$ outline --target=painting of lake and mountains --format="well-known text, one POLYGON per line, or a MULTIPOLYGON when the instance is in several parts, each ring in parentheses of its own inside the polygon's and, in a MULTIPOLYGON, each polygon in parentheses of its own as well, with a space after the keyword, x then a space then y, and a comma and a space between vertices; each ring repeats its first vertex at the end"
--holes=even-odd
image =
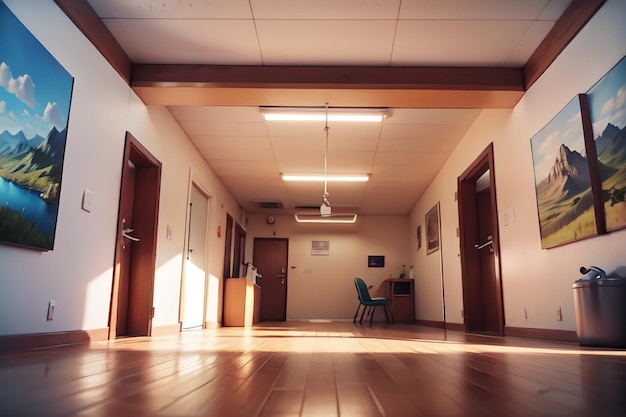
POLYGON ((53 249, 59 203, 68 122, 73 82, 73 78, 11 12, 4 3, 0 1, 0 242, 46 250, 53 249))
POLYGON ((626 58, 624 58, 587 93, 590 110, 602 189, 602 198, 607 231, 617 230, 626 227, 626 103, 626 58))
POLYGON ((542 248, 549 248, 572 242, 598 234, 589 167, 585 145, 579 99, 575 97, 562 111, 531 139, 541 239, 542 248))

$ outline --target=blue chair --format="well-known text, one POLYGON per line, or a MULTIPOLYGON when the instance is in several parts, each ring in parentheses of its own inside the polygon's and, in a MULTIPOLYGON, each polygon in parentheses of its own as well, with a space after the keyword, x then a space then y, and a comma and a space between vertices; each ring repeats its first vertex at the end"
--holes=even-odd
POLYGON ((393 323, 393 316, 390 308, 391 300, 383 297, 379 297, 371 298, 368 287, 363 279, 357 277, 354 281, 357 291, 359 303, 353 320, 354 324, 362 305, 363 308, 359 322, 361 325, 364 317, 365 316, 367 320, 366 312, 369 308, 370 327, 372 324, 374 312, 376 307, 381 306, 384 308, 386 318, 388 323, 393 323))

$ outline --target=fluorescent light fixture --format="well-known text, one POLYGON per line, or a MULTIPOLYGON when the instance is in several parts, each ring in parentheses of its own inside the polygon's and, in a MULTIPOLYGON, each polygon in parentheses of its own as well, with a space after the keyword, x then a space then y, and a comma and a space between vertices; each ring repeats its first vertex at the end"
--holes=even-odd
MULTIPOLYGON (((323 107, 261 107, 261 111, 266 121, 326 121, 326 109, 323 107)), ((386 115, 387 108, 328 108, 328 122, 381 122, 386 115)))
POLYGON ((326 216, 303 214, 295 214, 295 218, 296 222, 301 223, 336 223, 351 224, 356 222, 357 218, 357 214, 331 214, 326 216))
MULTIPOLYGON (((328 182, 367 182, 369 179, 369 175, 329 175, 325 177, 328 182)), ((313 182, 323 182, 325 178, 324 175, 291 175, 281 174, 282 179, 285 181, 313 182)))

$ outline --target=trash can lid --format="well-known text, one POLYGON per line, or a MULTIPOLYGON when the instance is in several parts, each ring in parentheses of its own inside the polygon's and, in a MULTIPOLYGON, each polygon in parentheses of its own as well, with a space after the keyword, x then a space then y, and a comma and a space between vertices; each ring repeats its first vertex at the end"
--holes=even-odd
POLYGON ((601 286, 603 287, 607 286, 610 287, 614 286, 617 287, 626 286, 626 277, 606 277, 604 278, 588 280, 583 280, 579 279, 573 283, 573 289, 580 288, 597 287, 601 286))

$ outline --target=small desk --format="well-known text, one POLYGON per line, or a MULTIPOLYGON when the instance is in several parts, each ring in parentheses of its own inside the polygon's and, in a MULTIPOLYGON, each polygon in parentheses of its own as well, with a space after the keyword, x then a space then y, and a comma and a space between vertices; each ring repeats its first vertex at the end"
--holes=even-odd
POLYGON ((414 296, 414 279, 398 278, 389 278, 384 281, 386 298, 391 299, 391 309, 393 314, 394 322, 399 323, 415 323, 414 296))

